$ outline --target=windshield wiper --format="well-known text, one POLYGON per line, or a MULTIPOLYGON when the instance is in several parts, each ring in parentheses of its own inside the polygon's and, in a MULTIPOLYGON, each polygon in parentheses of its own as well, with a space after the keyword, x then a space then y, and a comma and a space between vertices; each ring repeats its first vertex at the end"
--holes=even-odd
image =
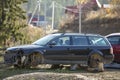
POLYGON ((31 44, 35 45, 39 45, 40 44, 34 43, 31 44))

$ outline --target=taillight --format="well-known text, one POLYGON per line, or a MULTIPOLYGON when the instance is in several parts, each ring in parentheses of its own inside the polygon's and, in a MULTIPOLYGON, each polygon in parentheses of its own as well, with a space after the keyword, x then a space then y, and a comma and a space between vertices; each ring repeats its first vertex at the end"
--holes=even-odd
POLYGON ((113 54, 113 48, 111 46, 110 51, 110 53, 113 54))

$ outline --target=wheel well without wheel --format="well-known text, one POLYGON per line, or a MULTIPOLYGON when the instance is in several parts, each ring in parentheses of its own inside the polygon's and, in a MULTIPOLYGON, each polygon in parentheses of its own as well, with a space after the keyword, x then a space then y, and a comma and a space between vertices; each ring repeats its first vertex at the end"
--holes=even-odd
POLYGON ((101 51, 95 50, 96 51, 91 51, 93 52, 89 53, 88 58, 88 65, 90 60, 91 55, 96 54, 101 55, 99 56, 103 57, 103 53, 101 51))
POLYGON ((29 57, 34 54, 38 54, 41 58, 42 62, 41 60, 41 63, 44 63, 44 58, 41 52, 34 51, 36 52, 32 52, 32 53, 28 55, 29 57))

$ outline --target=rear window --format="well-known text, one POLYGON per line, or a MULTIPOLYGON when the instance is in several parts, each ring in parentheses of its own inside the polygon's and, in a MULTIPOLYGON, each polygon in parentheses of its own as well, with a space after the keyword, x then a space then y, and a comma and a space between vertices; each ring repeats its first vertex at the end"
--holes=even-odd
POLYGON ((115 45, 120 44, 120 36, 110 36, 112 37, 108 37, 109 42, 113 45, 115 45))
POLYGON ((109 45, 109 44, 105 38, 98 36, 90 36, 89 38, 88 36, 90 43, 90 45, 102 46, 106 46, 109 45))

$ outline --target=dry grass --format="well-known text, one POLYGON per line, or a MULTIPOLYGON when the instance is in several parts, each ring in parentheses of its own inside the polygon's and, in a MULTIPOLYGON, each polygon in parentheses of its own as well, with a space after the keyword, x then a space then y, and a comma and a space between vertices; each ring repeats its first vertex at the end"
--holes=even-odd
POLYGON ((116 18, 114 17, 118 18, 119 15, 115 13, 113 14, 114 13, 109 13, 108 14, 107 9, 101 9, 97 11, 92 11, 89 13, 88 13, 86 18, 85 21, 90 20, 97 19, 101 19, 102 20, 104 18, 109 18, 107 19, 116 18))
POLYGON ((3 58, 4 57, 0 56, 0 62, 3 62, 3 58))
POLYGON ((39 68, 23 69, 15 69, 12 67, 10 67, 6 69, 0 69, 0 80, 2 80, 8 77, 9 77, 11 78, 5 80, 9 80, 119 80, 120 79, 119 74, 120 76, 119 68, 118 70, 112 69, 108 69, 104 72, 96 73, 97 72, 93 73, 89 72, 84 69, 78 69, 74 71, 72 71, 68 69, 57 69, 41 68, 43 69, 39 68), (83 79, 83 75, 85 78, 83 79), (89 79, 85 79, 86 77, 89 79))
MULTIPOLYGON (((28 69, 16 69, 12 67, 0 69, 0 80, 5 78, 8 77, 16 75, 25 74, 34 73, 38 73, 38 72, 42 73, 40 74, 45 73, 44 76, 49 76, 50 79, 50 76, 52 77, 56 77, 56 75, 51 75, 51 74, 47 75, 45 74, 50 73, 54 73, 55 74, 60 73, 63 77, 63 74, 75 73, 84 72, 82 71, 86 72, 83 70, 70 71, 69 69, 51 69, 48 67, 47 69, 46 65, 41 65, 46 67, 42 68, 44 67, 40 68, 42 67, 28 69)), ((34 77, 36 76, 30 76, 36 78, 39 77, 42 77, 40 75, 38 76, 34 77)), ((68 78, 69 78, 69 77, 73 75, 70 75, 68 78)), ((45 80, 49 80, 49 79, 45 79, 45 80)), ((57 80, 59 79, 54 79, 57 80)), ((21 80, 20 78, 19 80, 21 80)), ((34 79, 36 80, 38 79, 34 79)), ((68 80, 70 79, 66 79, 68 80)))

